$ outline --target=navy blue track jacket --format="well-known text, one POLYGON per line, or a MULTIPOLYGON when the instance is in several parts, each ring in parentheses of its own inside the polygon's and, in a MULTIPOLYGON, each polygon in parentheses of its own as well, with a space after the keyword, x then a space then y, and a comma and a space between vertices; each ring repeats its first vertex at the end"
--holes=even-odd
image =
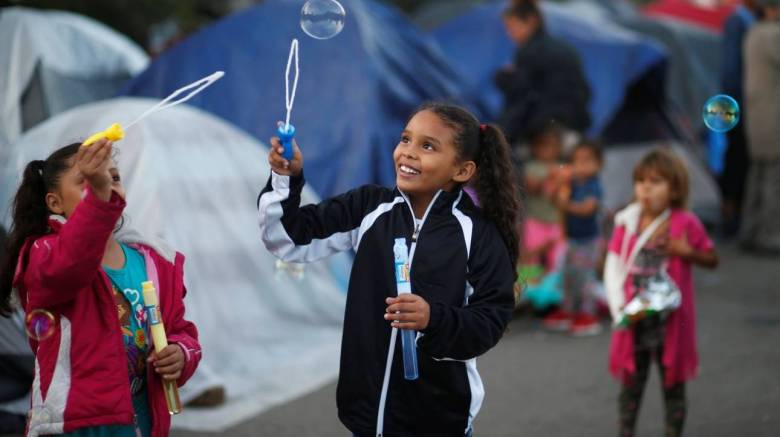
POLYGON ((354 250, 355 256, 350 278, 344 321, 337 400, 339 418, 350 431, 359 435, 408 436, 463 436, 471 426, 484 398, 484 388, 476 366, 476 358, 497 344, 512 316, 514 270, 506 247, 497 229, 461 189, 451 193, 439 190, 417 230, 409 199, 397 189, 367 185, 314 205, 299 206, 304 177, 281 176, 273 172, 258 199, 260 228, 264 245, 278 257, 289 262, 312 262, 339 251, 354 250), (385 374, 390 349, 391 325, 384 318, 387 306, 385 298, 397 296, 393 250, 394 240, 405 236, 408 246, 416 236, 416 247, 410 267, 412 291, 431 305, 429 326, 417 335, 419 378, 413 381, 404 380, 401 340, 396 341, 389 375, 385 374), (387 395, 382 397, 383 382, 389 377, 387 395))

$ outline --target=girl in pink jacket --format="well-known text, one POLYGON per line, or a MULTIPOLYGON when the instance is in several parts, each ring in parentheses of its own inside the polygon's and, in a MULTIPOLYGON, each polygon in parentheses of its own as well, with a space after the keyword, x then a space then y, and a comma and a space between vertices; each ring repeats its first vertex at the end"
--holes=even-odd
POLYGON ((612 315, 616 324, 627 320, 629 304, 638 295, 648 299, 651 289, 679 290, 668 294, 677 297, 668 309, 644 314, 644 318, 632 316, 628 326, 614 330, 610 347, 609 370, 622 384, 619 400, 620 436, 633 436, 642 396, 652 362, 656 361, 662 375, 665 410, 665 436, 681 436, 686 412, 685 383, 696 375, 698 368, 698 356, 696 347, 695 314, 692 265, 714 268, 719 263, 714 247, 699 219, 686 208, 688 193, 688 173, 682 161, 670 152, 660 149, 651 152, 641 159, 634 170, 635 202, 617 214, 605 269, 605 286, 612 315))
POLYGON ((102 140, 88 147, 72 144, 56 151, 44 161, 32 161, 26 167, 13 206, 13 223, 0 273, 0 312, 8 313, 17 300, 27 314, 40 313, 52 315, 54 328, 49 336, 30 336, 30 344, 36 356, 31 408, 26 431, 29 436, 64 434, 72 436, 165 436, 169 434, 170 418, 162 388, 162 379, 177 381, 180 386, 193 374, 201 357, 196 327, 184 318, 183 256, 159 244, 148 243, 129 232, 115 232, 125 206, 123 185, 111 156, 112 143, 102 140), (159 295, 159 304, 169 343, 158 355, 151 346, 140 283, 152 280, 159 295))

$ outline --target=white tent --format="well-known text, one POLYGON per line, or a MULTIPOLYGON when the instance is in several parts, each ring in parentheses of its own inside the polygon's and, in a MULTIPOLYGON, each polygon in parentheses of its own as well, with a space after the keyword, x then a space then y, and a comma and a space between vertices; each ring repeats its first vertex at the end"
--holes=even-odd
POLYGON ((113 96, 124 82, 147 67, 148 56, 131 40, 97 21, 76 14, 59 11, 44 11, 19 7, 0 8, 0 61, 3 71, 0 75, 0 159, 9 144, 16 140, 21 133, 46 118, 75 106, 113 96))
MULTIPOLYGON (((209 114, 184 104, 155 114, 128 130, 125 139, 117 143, 120 150, 118 161, 127 190, 127 226, 163 238, 186 255, 187 316, 197 324, 204 352, 200 370, 182 394, 184 398, 214 383, 222 383, 227 387, 228 404, 211 410, 186 410, 174 419, 174 426, 211 431, 221 430, 263 410, 312 390, 331 380, 337 374, 347 272, 352 263, 348 254, 306 266, 303 278, 295 278, 275 268, 275 260, 262 245, 257 224, 256 199, 268 176, 267 148, 244 132, 209 114)), ((24 164, 33 159, 43 159, 57 147, 79 141, 115 122, 126 123, 157 102, 151 99, 117 98, 74 108, 56 116, 27 132, 14 144, 6 171, 0 174, 0 205, 8 205, 24 164)), ((303 203, 317 201, 312 191, 304 189, 303 203)))

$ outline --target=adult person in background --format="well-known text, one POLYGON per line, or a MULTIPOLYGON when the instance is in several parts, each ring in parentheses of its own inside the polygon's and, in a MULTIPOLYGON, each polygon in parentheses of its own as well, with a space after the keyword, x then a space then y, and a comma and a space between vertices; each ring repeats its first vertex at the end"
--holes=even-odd
MULTIPOLYGON (((734 11, 727 20, 724 26, 722 51, 721 76, 721 82, 722 92, 734 98, 742 107, 743 113, 745 109, 743 86, 744 77, 743 48, 745 37, 757 18, 759 10, 755 0, 745 0, 734 11)), ((723 215, 724 231, 727 236, 734 236, 739 228, 747 174, 750 160, 747 148, 744 124, 739 122, 735 127, 726 134, 728 145, 725 156, 724 169, 719 181, 723 200, 723 215)))
POLYGON ((745 64, 745 75, 746 125, 748 142, 751 159, 743 212, 742 242, 745 248, 752 251, 769 254, 780 255, 780 0, 757 0, 758 5, 762 7, 762 18, 749 32, 744 46, 745 64))
MULTIPOLYGON (((0 316, 0 434, 10 434, 23 433, 25 426, 25 413, 29 406, 29 399, 28 394, 33 380, 34 364, 34 358, 24 332, 24 316, 21 311, 17 311, 8 318, 0 316)), ((6 230, 0 224, 0 260, 5 252, 6 230)))
MULTIPOLYGON (((527 142, 530 132, 539 131, 544 125, 555 122, 574 132, 582 132, 590 126, 591 120, 587 107, 591 94, 577 52, 567 44, 549 35, 545 29, 544 20, 536 0, 514 0, 503 14, 503 20, 508 36, 518 47, 512 64, 496 73, 495 82, 505 97, 505 105, 499 121, 512 144, 527 142)), ((572 138, 564 143, 577 144, 577 135, 566 135, 572 138)))

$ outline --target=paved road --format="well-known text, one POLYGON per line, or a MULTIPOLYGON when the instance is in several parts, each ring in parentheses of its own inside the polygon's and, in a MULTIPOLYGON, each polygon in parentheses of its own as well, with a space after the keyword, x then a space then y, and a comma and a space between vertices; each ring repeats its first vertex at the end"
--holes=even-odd
MULTIPOLYGON (((701 367, 700 376, 688 386, 689 410, 686 436, 780 436, 780 259, 752 258, 729 247, 721 247, 722 264, 718 271, 696 271, 698 326, 701 367)), ((539 327, 538 321, 528 317, 515 319, 500 344, 478 362, 486 386, 487 398, 475 424, 477 437, 526 436, 616 436, 616 398, 618 386, 607 373, 606 364, 609 336, 606 332, 596 337, 581 339, 546 332, 539 327)), ((240 436, 348 436, 347 432, 337 420, 334 383, 307 396, 266 412, 219 435, 240 436)), ((662 403, 658 376, 655 372, 648 384, 638 427, 640 436, 662 436, 662 403)), ((214 435, 176 430, 173 437, 196 437, 214 435)))
MULTIPOLYGON (((752 258, 729 247, 721 247, 722 266, 715 272, 698 271, 696 275, 699 323, 699 343, 702 366, 699 377, 688 386, 689 411, 686 436, 780 436, 780 259, 752 258)), ((476 423, 476 435, 480 437, 525 436, 615 436, 617 384, 609 377, 606 368, 608 333, 585 339, 576 339, 543 331, 534 318, 520 317, 514 320, 500 344, 479 361, 479 367, 487 389, 487 397, 476 423)), ((174 430, 173 437, 242 436, 348 436, 347 432, 336 419, 334 383, 304 397, 273 409, 222 433, 210 434, 174 430)), ((654 373, 649 383, 639 421, 639 436, 662 436, 662 405, 658 375, 654 373)))

